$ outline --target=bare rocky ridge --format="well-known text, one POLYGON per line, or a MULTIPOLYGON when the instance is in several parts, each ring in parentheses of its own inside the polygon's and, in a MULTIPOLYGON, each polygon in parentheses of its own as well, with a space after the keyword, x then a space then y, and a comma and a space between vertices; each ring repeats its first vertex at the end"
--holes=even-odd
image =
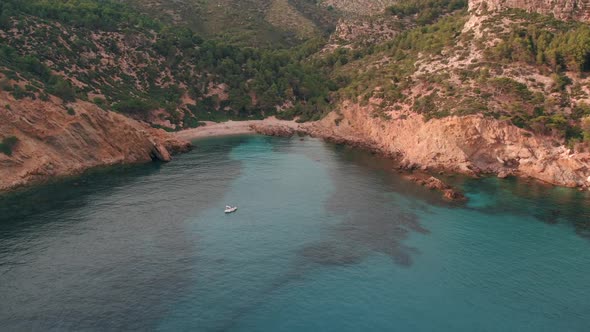
POLYGON ((171 161, 171 154, 190 150, 190 143, 179 140, 162 130, 152 128, 147 125, 112 112, 105 111, 92 104, 80 101, 70 105, 75 115, 69 114, 63 106, 58 102, 25 99, 17 101, 5 92, 0 92, 0 140, 12 136, 18 137, 18 141, 11 156, 0 153, 0 192, 34 183, 42 182, 58 176, 78 174, 87 169, 93 167, 127 163, 139 163, 154 160, 171 161))
POLYGON ((586 22, 590 22, 590 0, 506 0, 469 0, 469 10, 473 12, 498 11, 510 8, 515 8, 546 15, 554 15, 556 19, 567 20, 576 20, 586 22))

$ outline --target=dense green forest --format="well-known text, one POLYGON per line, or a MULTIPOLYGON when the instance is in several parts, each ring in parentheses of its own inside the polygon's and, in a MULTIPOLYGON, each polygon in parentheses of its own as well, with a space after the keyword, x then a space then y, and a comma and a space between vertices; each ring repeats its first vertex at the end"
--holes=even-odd
POLYGON ((519 11, 507 11, 504 16, 521 19, 523 23, 511 25, 509 31, 500 43, 491 49, 487 50, 487 55, 490 60, 510 62, 523 62, 531 64, 550 66, 551 70, 558 72, 569 70, 582 73, 590 71, 590 25, 581 23, 559 21, 549 17, 526 13, 519 11))
MULTIPOLYGON (((5 74, 11 78, 16 78, 18 72, 39 83, 34 89, 44 88, 42 94, 49 93, 70 101, 77 97, 83 99, 90 93, 102 94, 105 100, 93 100, 101 106, 125 113, 139 114, 158 108, 164 108, 176 115, 183 94, 187 93, 198 102, 188 106, 184 116, 186 125, 196 125, 199 120, 260 117, 274 114, 277 106, 286 102, 293 105, 282 116, 300 116, 302 120, 316 119, 329 110, 329 91, 337 88, 324 73, 302 61, 322 45, 315 39, 295 49, 262 49, 234 46, 221 41, 205 40, 187 28, 169 26, 138 13, 127 6, 114 1, 78 0, 61 1, 57 0, 6 0, 0 6, 1 27, 7 30, 13 27, 27 34, 27 38, 9 38, 0 46, 0 65, 6 67, 5 74), (141 39, 140 46, 133 49, 135 56, 150 64, 144 68, 137 68, 132 78, 115 67, 99 66, 97 60, 85 58, 79 54, 100 52, 103 47, 117 59, 124 59, 130 50, 121 50, 120 36, 110 35, 105 44, 88 42, 97 31, 119 34, 128 40, 141 39), (218 100, 207 94, 209 84, 227 84, 227 100, 218 100), (50 69, 66 72, 65 77, 51 74, 51 70, 45 65, 49 60, 57 67, 50 69), (213 114, 211 107, 229 111, 225 115, 213 114), (71 77, 83 83, 85 88, 73 87, 71 77), (171 71, 159 84, 159 72, 171 71), (62 42, 67 35, 67 44, 62 42), (72 61, 76 68, 71 70, 72 61)), ((21 97, 33 94, 17 91, 15 95, 21 97)), ((7 89, 20 89, 17 85, 7 89)))

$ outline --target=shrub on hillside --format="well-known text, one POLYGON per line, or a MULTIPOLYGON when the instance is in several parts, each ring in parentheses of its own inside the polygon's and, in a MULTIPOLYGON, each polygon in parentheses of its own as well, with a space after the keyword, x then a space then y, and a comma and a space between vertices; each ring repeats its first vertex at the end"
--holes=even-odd
POLYGON ((17 137, 13 136, 9 136, 9 137, 4 138, 2 142, 0 144, 0 152, 8 156, 11 156, 13 152, 13 149, 19 141, 17 137))
POLYGON ((146 115, 150 111, 156 108, 154 104, 144 100, 136 98, 128 98, 130 99, 123 100, 111 106, 116 111, 122 113, 134 115, 146 115))

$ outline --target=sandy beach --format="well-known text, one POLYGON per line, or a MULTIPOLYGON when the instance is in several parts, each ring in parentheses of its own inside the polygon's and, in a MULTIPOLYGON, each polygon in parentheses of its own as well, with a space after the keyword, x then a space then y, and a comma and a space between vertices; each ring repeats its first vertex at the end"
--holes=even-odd
POLYGON ((280 120, 273 117, 262 120, 232 121, 222 122, 223 123, 208 122, 203 126, 191 129, 182 130, 174 134, 177 138, 187 140, 209 137, 234 135, 255 134, 256 132, 252 127, 252 125, 284 126, 296 129, 300 124, 294 121, 280 120))

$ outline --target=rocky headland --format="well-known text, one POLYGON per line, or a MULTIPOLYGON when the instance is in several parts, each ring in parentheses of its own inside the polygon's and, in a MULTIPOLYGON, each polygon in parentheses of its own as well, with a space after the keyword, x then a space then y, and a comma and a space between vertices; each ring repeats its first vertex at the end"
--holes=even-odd
POLYGON ((459 173, 475 176, 486 174, 495 174, 502 178, 510 175, 533 178, 547 183, 569 187, 589 188, 590 184, 590 153, 576 153, 546 137, 534 135, 507 122, 476 115, 460 117, 456 116, 426 121, 418 114, 399 114, 395 121, 371 117, 371 107, 362 107, 357 104, 345 103, 339 111, 330 115, 321 121, 303 127, 307 133, 333 141, 368 148, 396 158, 402 168, 410 170, 415 169, 436 172, 442 171, 459 173))
POLYGON ((36 183, 40 183, 56 177, 78 174, 89 168, 109 165, 146 162, 154 160, 170 161, 173 154, 190 150, 190 143, 176 138, 162 130, 152 128, 148 125, 118 114, 100 109, 96 105, 81 101, 69 104, 67 110, 60 101, 22 100, 16 101, 6 93, 0 93, 0 141, 15 136, 18 140, 9 153, 0 153, 0 191, 5 191, 36 183))

